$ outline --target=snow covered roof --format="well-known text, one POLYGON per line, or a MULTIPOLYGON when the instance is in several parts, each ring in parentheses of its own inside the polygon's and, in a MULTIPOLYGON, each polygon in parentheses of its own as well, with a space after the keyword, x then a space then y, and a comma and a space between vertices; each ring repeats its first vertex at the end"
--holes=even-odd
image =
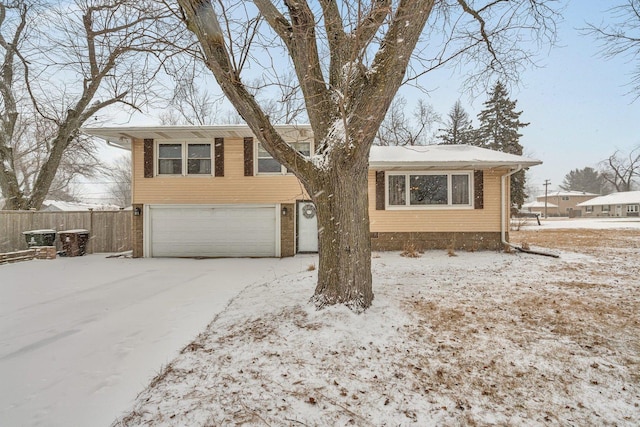
POLYGON ((388 170, 401 168, 405 169, 416 168, 443 167, 458 169, 484 168, 521 166, 525 168, 543 163, 539 160, 522 156, 505 153, 469 145, 428 145, 426 146, 372 146, 370 154, 370 167, 374 169, 379 168, 388 170))
MULTIPOLYGON (((545 206, 545 202, 543 201, 531 201, 533 202, 524 203, 521 208, 544 208, 545 206)), ((559 207, 555 204, 548 202, 547 201, 546 206, 546 207, 551 208, 556 208, 559 207)))
MULTIPOLYGON (((591 196, 595 197, 600 195, 596 194, 582 191, 570 191, 558 190, 560 191, 549 192, 547 196, 548 197, 562 197, 583 196, 591 196)), ((539 196, 539 198, 544 198, 544 196, 539 196)))
MULTIPOLYGON (((398 169, 425 168, 431 167, 457 169, 512 167, 519 166, 528 167, 543 163, 539 160, 468 145, 429 145, 425 146, 372 146, 370 156, 370 168, 398 169)), ((111 145, 130 150, 132 139, 154 139, 158 140, 177 139, 212 139, 216 137, 230 138, 249 137, 254 136, 248 125, 181 126, 150 126, 126 127, 81 128, 84 133, 104 139, 111 145)), ((311 125, 306 124, 280 125, 273 126, 286 140, 307 139, 312 137, 311 125)))
POLYGON ((105 211, 108 210, 118 210, 121 208, 115 205, 101 204, 96 204, 73 202, 68 202, 53 200, 45 200, 42 205, 41 211, 76 211, 97 210, 105 211))
POLYGON ((612 205, 637 204, 640 204, 640 191, 629 191, 627 192, 620 192, 594 198, 584 202, 577 204, 577 206, 589 206, 612 205))
MULTIPOLYGON (((87 134, 104 139, 111 145, 122 149, 131 150, 131 139, 152 139, 156 140, 179 139, 212 139, 216 137, 233 138, 254 137, 253 133, 245 123, 237 125, 184 126, 144 126, 122 127, 82 128, 81 131, 87 134)), ((303 138, 311 138, 312 130, 310 124, 289 124, 287 125, 275 125, 274 128, 287 140, 295 140, 303 138)))

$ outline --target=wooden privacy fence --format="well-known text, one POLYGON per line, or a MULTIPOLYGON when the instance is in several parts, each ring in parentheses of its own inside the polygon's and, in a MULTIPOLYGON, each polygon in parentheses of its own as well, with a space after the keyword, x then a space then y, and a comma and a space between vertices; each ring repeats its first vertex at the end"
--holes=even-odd
MULTIPOLYGON (((66 212, 14 211, 0 211, 0 253, 22 250, 28 248, 23 231, 43 229, 52 229, 58 231, 81 229, 89 230, 90 234, 87 253, 112 252, 120 252, 132 250, 131 239, 132 211, 122 211, 88 211, 66 212)), ((61 243, 56 235, 56 246, 61 250, 61 243)))

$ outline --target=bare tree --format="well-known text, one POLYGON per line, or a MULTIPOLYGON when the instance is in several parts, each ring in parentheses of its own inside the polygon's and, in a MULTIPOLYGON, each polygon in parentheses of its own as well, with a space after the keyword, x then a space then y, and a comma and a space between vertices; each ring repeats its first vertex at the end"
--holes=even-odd
POLYGON ((516 77, 519 66, 530 58, 514 40, 518 40, 517 31, 524 29, 525 33, 550 36, 553 14, 548 1, 520 0, 507 2, 490 1, 474 9, 475 4, 462 0, 448 2, 429 0, 321 1, 289 0, 281 1, 256 0, 250 5, 220 1, 216 12, 209 0, 178 0, 187 28, 195 34, 200 43, 205 62, 225 94, 269 153, 298 177, 317 206, 319 230, 319 263, 318 280, 313 300, 317 307, 342 303, 356 311, 364 310, 372 304, 371 250, 367 192, 369 152, 380 126, 399 87, 407 80, 415 81, 426 71, 454 61, 472 58, 477 67, 472 72, 489 78, 493 72, 516 77), (241 79, 250 64, 257 68, 266 53, 272 58, 281 58, 280 68, 293 67, 304 98, 308 118, 314 133, 314 154, 307 158, 285 142, 241 79), (431 46, 438 46, 438 51, 429 56, 431 46), (263 19, 269 26, 259 26, 263 19))
POLYGON ((627 57, 630 62, 634 63, 634 70, 631 74, 630 87, 631 85, 630 93, 634 94, 636 100, 640 95, 640 0, 623 0, 617 5, 609 9, 609 14, 614 21, 609 24, 600 24, 588 23, 586 28, 583 28, 583 32, 594 37, 600 41, 600 51, 604 58, 627 57))
POLYGON ((155 7, 153 1, 112 0, 108 2, 96 0, 56 1, 41 1, 16 0, 0 3, 0 51, 2 55, 2 75, 0 79, 0 127, 0 188, 6 199, 6 209, 39 208, 56 180, 63 183, 79 173, 85 175, 94 173, 95 162, 94 151, 87 139, 80 138, 78 129, 101 110, 117 104, 125 108, 137 108, 145 104, 151 90, 149 84, 157 71, 164 53, 156 47, 159 36, 180 39, 181 28, 163 26, 163 18, 170 14, 165 10, 155 7), (69 169, 63 165, 81 166, 69 169))
POLYGON ((110 197, 110 203, 123 207, 127 207, 131 205, 132 201, 132 195, 131 191, 132 185, 131 158, 130 154, 125 154, 116 158, 104 174, 109 183, 108 190, 110 197))
POLYGON ((640 177, 640 146, 637 146, 629 152, 626 156, 617 150, 607 159, 601 162, 601 174, 604 179, 614 187, 617 192, 630 191, 633 189, 635 177, 640 177))
POLYGON ((436 122, 440 120, 439 116, 435 111, 432 106, 421 99, 410 117, 407 117, 405 113, 407 102, 404 97, 400 96, 395 98, 391 104, 387 113, 378 130, 374 144, 379 145, 394 145, 398 146, 411 145, 424 145, 429 143, 429 133, 436 122))

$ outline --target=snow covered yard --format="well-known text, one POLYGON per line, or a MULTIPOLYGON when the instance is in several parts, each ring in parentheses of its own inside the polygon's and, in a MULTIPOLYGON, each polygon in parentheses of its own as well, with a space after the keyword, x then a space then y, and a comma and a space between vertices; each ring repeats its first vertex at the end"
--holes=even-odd
POLYGON ((286 274, 303 271, 314 258, 310 256, 285 259, 107 259, 103 253, 81 257, 31 261, 0 266, 0 426, 106 426, 130 404, 140 390, 187 344, 204 329, 216 313, 223 310, 230 300, 247 285, 269 281, 286 274))
POLYGON ((555 230, 547 237, 547 230, 512 232, 512 241, 555 248, 561 259, 519 253, 459 252, 450 258, 444 251, 430 251, 417 258, 403 258, 397 253, 374 254, 374 307, 360 316, 340 306, 317 312, 307 304, 314 287, 315 271, 307 271, 246 289, 142 391, 129 412, 113 425, 359 425, 598 425, 637 426, 640 418, 640 229, 608 230, 555 230))

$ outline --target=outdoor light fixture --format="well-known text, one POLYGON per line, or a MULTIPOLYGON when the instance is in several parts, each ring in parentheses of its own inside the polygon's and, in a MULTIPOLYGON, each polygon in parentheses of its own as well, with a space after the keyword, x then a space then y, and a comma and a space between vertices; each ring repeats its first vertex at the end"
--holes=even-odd
POLYGON ((288 211, 287 207, 283 207, 282 210, 282 215, 285 216, 287 215, 288 211))
POLYGON ((141 209, 139 207, 135 207, 137 208, 134 208, 134 216, 140 216, 141 214, 141 209))

